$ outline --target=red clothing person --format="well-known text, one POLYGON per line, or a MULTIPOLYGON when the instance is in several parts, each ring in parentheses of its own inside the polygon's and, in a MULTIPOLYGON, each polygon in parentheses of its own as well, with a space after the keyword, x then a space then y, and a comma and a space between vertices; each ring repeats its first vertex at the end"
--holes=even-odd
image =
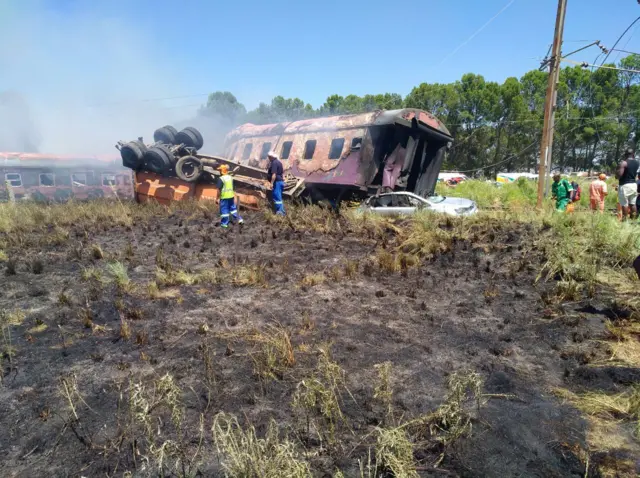
POLYGON ((603 174, 600 174, 598 179, 594 180, 590 185, 589 194, 590 192, 590 199, 591 209, 595 211, 599 209, 602 214, 604 212, 605 204, 605 198, 608 194, 607 185, 605 181, 607 175, 603 174))

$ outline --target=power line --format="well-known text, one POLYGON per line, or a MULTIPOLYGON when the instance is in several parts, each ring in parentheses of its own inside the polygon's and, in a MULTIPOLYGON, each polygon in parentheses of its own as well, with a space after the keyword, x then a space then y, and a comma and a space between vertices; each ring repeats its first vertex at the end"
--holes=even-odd
POLYGON ((591 64, 584 62, 580 62, 563 58, 561 58, 561 61, 578 65, 582 66, 584 68, 590 67, 594 68, 614 70, 619 71, 636 73, 640 73, 640 70, 634 69, 629 69, 607 66, 591 64))
POLYGON ((633 26, 639 21, 640 21, 640 16, 634 20, 620 36, 614 44, 611 50, 609 50, 602 63, 601 64, 602 67, 608 58, 613 50, 612 49, 615 49, 618 44, 620 41, 633 26))
POLYGON ((209 96, 209 93, 203 93, 201 94, 197 94, 177 96, 167 97, 163 97, 143 99, 129 100, 125 101, 104 103, 89 105, 85 105, 85 107, 89 108, 109 106, 114 106, 127 104, 132 103, 150 102, 170 100, 179 99, 183 99, 209 96))
MULTIPOLYGON (((469 170, 464 170, 462 171, 456 170, 456 172, 465 173, 480 171, 494 167, 516 158, 526 151, 530 149, 540 141, 536 140, 516 153, 510 156, 505 159, 495 163, 482 167, 469 170)), ((568 131, 567 134, 572 132, 583 126, 579 125, 574 128, 568 131)), ((554 131, 557 126, 557 122, 553 127, 552 131, 554 131)))
POLYGON ((626 51, 628 50, 616 49, 611 49, 611 51, 613 51, 630 54, 633 55, 640 55, 640 53, 636 52, 626 51))
POLYGON ((512 5, 516 0, 510 0, 506 5, 491 18, 468 38, 459 45, 451 52, 445 56, 437 66, 437 67, 441 66, 444 62, 456 53, 463 47, 479 34, 487 27, 498 17, 512 5))
MULTIPOLYGON (((562 118, 561 121, 576 121, 587 120, 610 121, 634 121, 637 119, 634 117, 627 117, 610 116, 606 117, 601 117, 597 118, 589 117, 576 117, 562 118)), ((494 126, 498 124, 511 124, 532 123, 536 123, 542 121, 542 117, 537 119, 508 120, 506 121, 497 121, 495 122, 489 121, 479 124, 479 127, 488 126, 494 126)), ((456 123, 452 124, 447 124, 446 127, 459 126, 464 126, 470 123, 456 123)))

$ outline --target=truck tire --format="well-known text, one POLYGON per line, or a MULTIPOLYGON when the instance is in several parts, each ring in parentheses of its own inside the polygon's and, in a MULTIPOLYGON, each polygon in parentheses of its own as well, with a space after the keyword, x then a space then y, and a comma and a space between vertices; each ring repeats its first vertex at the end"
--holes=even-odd
POLYGON ((154 132, 154 142, 159 143, 171 145, 176 144, 176 131, 174 127, 169 126, 165 126, 158 129, 154 132))
POLYGON ((187 147, 194 148, 197 150, 201 149, 203 146, 203 138, 200 132, 196 128, 192 127, 186 127, 175 136, 176 144, 183 144, 187 147))
POLYGON ((188 183, 196 182, 201 177, 203 169, 201 161, 196 156, 184 156, 179 158, 175 166, 175 171, 178 178, 188 183))
POLYGON ((177 135, 178 132, 176 128, 171 125, 166 125, 162 127, 172 132, 174 136, 177 135))
POLYGON ((146 164, 146 169, 151 172, 161 175, 166 175, 171 169, 173 161, 173 155, 167 146, 163 145, 158 145, 150 148, 143 157, 146 164))
POLYGON ((136 171, 139 170, 143 163, 143 159, 147 149, 145 145, 138 141, 132 141, 122 146, 120 150, 123 166, 136 171))

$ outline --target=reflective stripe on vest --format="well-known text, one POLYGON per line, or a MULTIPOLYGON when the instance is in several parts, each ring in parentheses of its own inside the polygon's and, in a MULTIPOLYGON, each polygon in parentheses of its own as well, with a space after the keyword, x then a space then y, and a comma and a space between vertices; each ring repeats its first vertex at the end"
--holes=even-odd
POLYGON ((227 199, 234 198, 233 183, 233 178, 229 175, 223 175, 219 177, 222 182, 222 187, 220 197, 222 199, 227 199))

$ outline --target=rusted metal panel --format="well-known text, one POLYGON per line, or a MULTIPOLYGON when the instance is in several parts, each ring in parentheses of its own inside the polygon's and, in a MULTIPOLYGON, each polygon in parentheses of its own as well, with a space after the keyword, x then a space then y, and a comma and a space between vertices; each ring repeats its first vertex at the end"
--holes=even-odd
POLYGON ((450 132, 440 120, 430 113, 422 110, 414 109, 400 109, 384 111, 380 110, 372 112, 352 115, 345 115, 301 120, 293 122, 264 125, 245 124, 240 126, 228 133, 225 143, 230 143, 246 137, 269 136, 276 136, 284 134, 295 134, 324 131, 331 131, 361 127, 389 125, 398 122, 409 122, 413 119, 430 128, 450 136, 450 132))
MULTIPOLYGON (((208 183, 187 183, 176 178, 166 177, 148 172, 136 172, 135 177, 135 197, 137 201, 142 203, 150 201, 155 201, 167 205, 174 201, 179 201, 191 199, 200 200, 210 200, 217 201, 219 196, 219 190, 215 185, 208 183)), ((257 209, 265 203, 267 195, 263 192, 244 188, 238 180, 235 189, 242 207, 257 209)))

